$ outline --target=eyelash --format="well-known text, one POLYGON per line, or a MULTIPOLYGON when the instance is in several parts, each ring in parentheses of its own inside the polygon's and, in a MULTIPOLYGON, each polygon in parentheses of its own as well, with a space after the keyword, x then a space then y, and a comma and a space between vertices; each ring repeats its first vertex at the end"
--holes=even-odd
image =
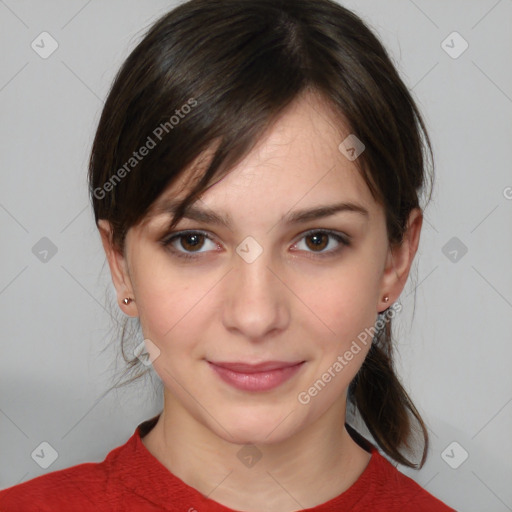
MULTIPOLYGON (((188 235, 202 235, 213 242, 214 241, 208 233, 198 230, 184 230, 170 233, 159 242, 163 247, 173 253, 172 254, 185 260, 194 260, 200 257, 200 255, 205 253, 196 253, 196 254, 184 252, 176 249, 171 245, 173 241, 184 237, 188 235)), ((323 252, 306 251, 314 255, 309 258, 323 258, 337 255, 343 248, 351 245, 351 237, 347 235, 342 236, 340 233, 326 229, 317 229, 315 230, 311 230, 303 234, 296 244, 303 239, 314 234, 322 234, 330 236, 340 243, 340 246, 336 249, 323 252)))

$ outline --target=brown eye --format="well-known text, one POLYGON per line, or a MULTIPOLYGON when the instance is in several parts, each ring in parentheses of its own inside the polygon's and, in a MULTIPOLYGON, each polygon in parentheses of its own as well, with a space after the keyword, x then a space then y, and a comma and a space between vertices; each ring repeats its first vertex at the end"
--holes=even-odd
POLYGON ((183 249, 192 252, 196 251, 201 248, 204 243, 205 236, 199 233, 193 233, 189 234, 182 235, 178 238, 183 249))
POLYGON ((329 242, 329 234, 318 232, 320 233, 316 233, 306 236, 306 245, 311 249, 315 251, 317 250, 321 251, 326 248, 329 242))
POLYGON ((339 253, 346 247, 351 246, 351 236, 329 230, 314 230, 303 234, 302 238, 296 243, 294 245, 292 250, 295 252, 297 250, 309 253, 310 257, 324 257, 333 256, 339 253))
POLYGON ((205 253, 214 251, 218 246, 208 234, 200 231, 182 231, 169 234, 159 242, 174 255, 186 258, 192 258, 199 257, 205 253), (210 247, 207 246, 209 242, 210 247))

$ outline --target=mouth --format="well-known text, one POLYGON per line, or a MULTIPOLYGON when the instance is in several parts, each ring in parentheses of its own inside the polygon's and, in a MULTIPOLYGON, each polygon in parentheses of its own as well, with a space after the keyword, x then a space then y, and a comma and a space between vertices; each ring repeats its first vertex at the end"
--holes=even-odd
POLYGON ((208 361, 209 365, 222 380, 233 387, 245 391, 267 391, 276 388, 297 374, 302 367, 305 361, 284 362, 285 361, 269 361, 256 364, 252 364, 240 362, 214 362, 208 361))

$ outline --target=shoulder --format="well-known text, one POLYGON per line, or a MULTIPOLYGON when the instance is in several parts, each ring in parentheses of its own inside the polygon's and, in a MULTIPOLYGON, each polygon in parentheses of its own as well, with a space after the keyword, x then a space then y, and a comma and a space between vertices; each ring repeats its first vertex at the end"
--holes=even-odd
POLYGON ((366 468, 355 483, 343 494, 341 504, 351 506, 350 510, 361 512, 368 510, 379 511, 399 510, 405 512, 411 511, 418 512, 457 512, 425 490, 411 478, 402 473, 389 461, 381 454, 376 446, 365 438, 349 425, 345 424, 349 433, 362 448, 371 453, 371 458, 366 468))
POLYGON ((71 504, 73 511, 79 512, 87 510, 117 510, 112 507, 106 507, 106 500, 116 495, 115 482, 116 462, 121 452, 131 441, 112 450, 106 457, 104 461, 97 463, 84 463, 68 468, 48 473, 0 491, 0 510, 4 512, 32 510, 36 510, 41 512, 67 510, 71 504), (36 503, 38 508, 33 508, 36 503))
POLYGON ((455 512, 454 510, 432 495, 409 477, 403 474, 376 450, 372 452, 371 467, 369 473, 372 488, 371 499, 372 505, 383 505, 387 511, 390 507, 399 510, 413 510, 416 512, 455 512))
MULTIPOLYGON (((133 510, 139 512, 154 512, 161 509, 149 500, 147 488, 140 481, 140 475, 148 475, 148 463, 155 462, 142 448, 141 436, 147 433, 157 421, 157 416, 140 424, 130 438, 123 444, 110 451, 102 462, 92 463, 84 463, 37 477, 25 482, 0 491, 0 512, 23 512, 27 511, 42 512, 90 512, 125 512, 133 510)), ((146 477, 153 483, 151 476, 146 477)))
MULTIPOLYGON (((73 503, 78 505, 82 504, 91 506, 96 503, 97 496, 105 493, 106 481, 104 463, 86 463, 69 468, 42 475, 12 487, 0 491, 0 509, 6 512, 22 510, 29 510, 29 506, 37 503, 39 511, 53 510, 60 505, 73 503)), ((84 506, 83 510, 87 510, 84 506)))

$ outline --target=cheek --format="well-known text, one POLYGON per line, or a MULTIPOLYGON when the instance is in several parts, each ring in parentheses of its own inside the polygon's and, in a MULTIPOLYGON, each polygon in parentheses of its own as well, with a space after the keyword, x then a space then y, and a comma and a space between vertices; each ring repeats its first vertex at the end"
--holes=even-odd
POLYGON ((302 299, 306 307, 302 307, 307 313, 303 318, 311 325, 316 316, 316 324, 327 337, 335 339, 339 343, 357 335, 362 329, 374 324, 377 313, 376 307, 379 290, 379 282, 374 269, 363 264, 356 263, 339 268, 338 272, 333 272, 328 275, 309 276, 300 280, 296 289, 297 296, 302 299))
POLYGON ((132 274, 131 278, 135 293, 137 305, 137 310, 144 336, 157 342, 163 338, 165 334, 169 332, 178 321, 187 302, 187 295, 180 287, 180 282, 165 263, 165 259, 161 254, 150 253, 139 248, 134 255, 132 261, 132 274))
POLYGON ((214 310, 215 293, 214 286, 218 278, 206 274, 204 278, 187 276, 177 268, 153 258, 152 265, 140 265, 134 283, 136 291, 138 312, 144 336, 152 340, 160 347, 165 349, 166 353, 188 350, 194 344, 194 340, 199 339, 199 334, 203 328, 205 315, 214 310))
POLYGON ((318 325, 315 332, 311 332, 310 338, 314 340, 315 350, 311 353, 315 356, 311 363, 311 369, 296 398, 299 404, 306 405, 310 408, 310 415, 320 414, 336 402, 344 397, 349 385, 361 367, 371 347, 376 316, 371 313, 373 304, 364 296, 355 294, 348 298, 342 297, 339 293, 332 295, 331 299, 338 299, 334 308, 324 295, 324 301, 319 302, 320 312, 329 329, 324 326, 318 325))
POLYGON ((201 291, 195 288, 189 289, 181 286, 175 281, 166 286, 164 281, 160 280, 154 283, 147 281, 147 293, 139 293, 140 305, 138 309, 141 325, 145 336, 153 339, 158 343, 167 344, 171 340, 175 339, 190 338, 197 323, 199 311, 198 304, 204 295, 201 291))
POLYGON ((363 363, 372 343, 374 325, 377 317, 376 300, 378 293, 378 280, 373 269, 365 264, 349 265, 332 274, 329 279, 308 280, 308 283, 315 283, 306 294, 308 286, 304 285, 301 291, 310 310, 301 320, 299 329, 308 333, 308 338, 313 340, 315 361, 312 370, 313 377, 303 390, 306 394, 305 399, 316 397, 314 408, 336 399, 347 387, 363 363))
MULTIPOLYGON (((171 288, 171 283, 167 281, 157 280, 148 283, 148 294, 144 298, 143 308, 140 314, 141 327, 145 338, 151 340, 159 349, 159 355, 153 362, 153 368, 163 382, 166 388, 171 391, 174 396, 184 403, 191 399, 182 386, 195 396, 199 396, 202 392, 195 379, 190 380, 194 366, 202 356, 201 349, 201 342, 204 337, 204 322, 202 316, 206 313, 202 308, 206 306, 203 292, 194 288, 182 287, 174 281, 171 288)), ((193 408, 193 403, 188 405, 193 408)))

